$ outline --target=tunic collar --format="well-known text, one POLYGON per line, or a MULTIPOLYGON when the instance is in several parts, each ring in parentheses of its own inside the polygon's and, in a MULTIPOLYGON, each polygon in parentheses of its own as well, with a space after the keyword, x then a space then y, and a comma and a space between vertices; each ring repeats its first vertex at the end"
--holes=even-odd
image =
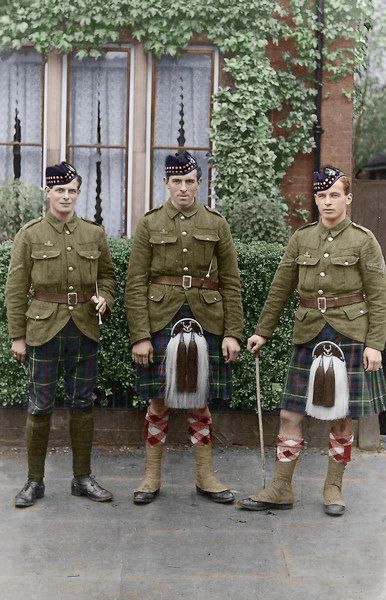
POLYGON ((346 229, 352 222, 348 216, 344 220, 339 223, 334 227, 330 229, 325 227, 322 223, 322 221, 319 221, 318 226, 318 230, 320 237, 324 240, 329 236, 334 238, 340 233, 346 229))
POLYGON ((181 213, 187 218, 192 216, 197 213, 198 209, 198 204, 196 201, 190 206, 184 209, 179 209, 175 207, 170 198, 166 201, 165 206, 168 216, 173 219, 177 215, 181 213))
POLYGON ((70 221, 66 223, 59 220, 49 211, 45 215, 45 220, 49 222, 59 233, 63 233, 65 225, 72 233, 77 226, 79 221, 79 217, 74 213, 74 214, 70 221))

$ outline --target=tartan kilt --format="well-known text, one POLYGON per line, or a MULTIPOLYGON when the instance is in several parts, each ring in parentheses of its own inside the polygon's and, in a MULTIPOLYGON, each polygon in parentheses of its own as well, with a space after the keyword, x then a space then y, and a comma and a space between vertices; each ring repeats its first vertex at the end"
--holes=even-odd
POLYGON ((338 344, 345 355, 349 386, 349 416, 355 418, 374 415, 386 410, 386 387, 384 374, 382 368, 375 372, 365 372, 363 366, 363 358, 364 344, 355 340, 342 336, 329 325, 326 325, 316 338, 305 345, 295 345, 288 369, 286 381, 280 408, 297 413, 305 413, 309 375, 312 359, 312 350, 316 343, 326 340, 332 341, 338 344))
MULTIPOLYGON (((179 310, 167 326, 161 330, 154 333, 151 337, 154 352, 153 361, 147 368, 142 365, 137 365, 136 376, 136 390, 141 399, 149 401, 153 399, 164 399, 165 393, 165 351, 170 338, 172 328, 177 321, 183 318, 195 318, 188 304, 186 302, 179 310)), ((226 400, 230 397, 232 392, 231 377, 231 369, 230 365, 225 363, 222 354, 222 337, 204 330, 204 335, 208 345, 209 357, 209 401, 218 400, 226 400)))

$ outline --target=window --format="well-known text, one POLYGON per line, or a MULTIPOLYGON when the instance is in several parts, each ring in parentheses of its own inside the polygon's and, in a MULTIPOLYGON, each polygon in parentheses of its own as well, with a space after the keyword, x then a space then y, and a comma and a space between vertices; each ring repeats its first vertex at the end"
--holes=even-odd
POLYGON ((28 47, 17 52, 0 54, 1 107, 0 114, 0 181, 19 179, 26 183, 38 186, 42 185, 43 112, 44 69, 41 56, 28 47))
POLYGON ((198 199, 204 203, 210 203, 210 166, 208 161, 211 149, 209 137, 211 98, 214 91, 214 69, 215 49, 189 49, 176 59, 167 55, 156 62, 153 75, 154 89, 154 96, 152 126, 152 145, 151 149, 152 167, 151 181, 152 189, 152 206, 157 206, 164 202, 166 192, 162 183, 164 175, 164 165, 166 156, 181 149, 189 150, 196 157, 202 169, 203 176, 198 199))
POLYGON ((77 170, 83 179, 82 192, 78 200, 77 213, 104 225, 109 236, 117 238, 125 234, 126 229, 127 179, 128 166, 128 114, 130 71, 130 49, 106 49, 99 59, 87 58, 79 60, 75 55, 71 57, 69 72, 67 132, 67 159, 76 166, 77 170))

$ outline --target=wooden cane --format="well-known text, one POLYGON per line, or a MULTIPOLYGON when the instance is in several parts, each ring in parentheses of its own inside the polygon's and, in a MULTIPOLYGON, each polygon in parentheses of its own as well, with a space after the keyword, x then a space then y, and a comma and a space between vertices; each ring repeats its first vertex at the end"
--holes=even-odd
POLYGON ((258 416, 259 434, 260 444, 261 466, 262 472, 263 490, 266 486, 266 479, 265 456, 264 439, 263 424, 261 402, 260 387, 260 383, 259 354, 257 351, 256 356, 256 390, 257 410, 258 416))

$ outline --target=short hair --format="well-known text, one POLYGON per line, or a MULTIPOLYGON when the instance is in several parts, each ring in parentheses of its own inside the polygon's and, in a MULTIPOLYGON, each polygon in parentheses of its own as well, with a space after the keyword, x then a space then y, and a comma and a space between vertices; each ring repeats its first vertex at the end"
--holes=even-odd
POLYGON ((342 182, 345 195, 348 195, 351 191, 351 182, 350 178, 345 175, 344 175, 337 180, 342 182))

